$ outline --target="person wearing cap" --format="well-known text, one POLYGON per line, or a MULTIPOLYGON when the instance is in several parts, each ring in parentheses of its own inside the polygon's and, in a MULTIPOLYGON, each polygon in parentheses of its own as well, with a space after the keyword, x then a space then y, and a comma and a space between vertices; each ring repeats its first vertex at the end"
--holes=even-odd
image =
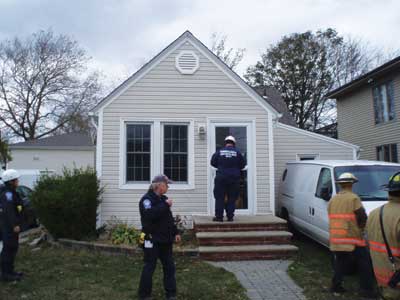
POLYGON ((245 160, 240 151, 235 147, 236 141, 233 136, 227 136, 225 139, 225 146, 214 153, 211 160, 211 165, 217 169, 214 187, 215 209, 215 216, 212 221, 221 222, 223 221, 224 206, 225 208, 228 221, 233 221, 235 208, 235 203, 239 196, 240 190, 240 180, 241 170, 245 168, 246 164, 245 160), (227 196, 227 202, 225 207, 225 196, 227 196))
POLYGON ((344 293, 343 280, 346 264, 354 256, 358 269, 360 285, 359 295, 366 298, 375 298, 375 293, 373 287, 373 277, 371 260, 367 249, 363 231, 365 227, 367 219, 367 215, 359 197, 352 191, 353 184, 359 180, 353 174, 349 173, 342 173, 336 181, 340 187, 340 191, 329 201, 328 206, 330 241, 330 249, 332 253, 334 275, 332 281, 331 292, 336 293, 344 293))
POLYGON ((395 272, 400 269, 400 171, 391 177, 388 184, 383 187, 388 191, 388 203, 380 207, 375 209, 370 213, 367 224, 367 231, 371 256, 375 275, 380 291, 384 299, 392 300, 396 299, 400 299, 400 284, 390 287, 389 283, 395 272), (389 259, 389 254, 383 237, 380 216, 382 209, 382 219, 383 231, 385 235, 388 246, 393 257, 389 259))
POLYGON ((19 234, 21 230, 22 214, 22 201, 17 192, 19 174, 16 170, 10 169, 3 172, 2 176, 2 180, 5 186, 0 195, 0 209, 1 231, 3 243, 3 248, 1 254, 1 265, 2 281, 18 281, 22 279, 23 273, 15 271, 14 266, 15 259, 18 251, 19 238, 19 234))
POLYGON ((176 290, 175 267, 173 256, 173 243, 182 241, 170 209, 174 202, 165 195, 171 182, 167 176, 161 174, 154 177, 147 193, 140 199, 139 206, 142 227, 145 237, 143 248, 144 252, 144 264, 140 280, 139 289, 139 298, 143 300, 151 299, 152 287, 152 277, 155 270, 158 258, 163 265, 164 278, 164 287, 167 300, 171 300, 176 299, 176 290))

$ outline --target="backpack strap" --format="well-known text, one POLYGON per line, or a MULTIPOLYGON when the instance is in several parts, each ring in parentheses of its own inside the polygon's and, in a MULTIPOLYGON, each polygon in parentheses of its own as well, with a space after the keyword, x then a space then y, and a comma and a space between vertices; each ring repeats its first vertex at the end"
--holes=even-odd
POLYGON ((389 259, 392 265, 393 271, 396 271, 395 260, 392 253, 391 249, 388 243, 384 229, 383 222, 383 214, 384 206, 386 205, 382 205, 380 209, 379 219, 380 223, 381 231, 386 248, 388 256, 389 259))

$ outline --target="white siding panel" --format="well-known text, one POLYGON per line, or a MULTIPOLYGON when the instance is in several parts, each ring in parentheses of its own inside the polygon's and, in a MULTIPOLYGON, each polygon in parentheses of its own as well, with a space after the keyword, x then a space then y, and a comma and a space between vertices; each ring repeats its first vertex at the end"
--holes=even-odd
POLYGON ((33 149, 11 149, 12 161, 8 163, 8 168, 19 169, 27 169, 54 170, 57 174, 61 174, 64 167, 71 169, 75 167, 79 168, 94 167, 95 159, 95 150, 89 151, 80 150, 75 151, 71 150, 55 150, 33 149))
POLYGON ((175 201, 172 209, 175 214, 207 214, 208 196, 207 170, 210 158, 207 154, 207 139, 200 139, 196 132, 197 125, 201 123, 205 124, 208 118, 233 118, 255 120, 256 128, 256 155, 257 213, 270 213, 269 192, 268 132, 267 127, 268 121, 267 112, 212 63, 192 46, 184 45, 165 59, 110 104, 104 108, 103 131, 102 182, 106 188, 103 198, 102 211, 102 220, 107 221, 112 215, 137 225, 139 221, 138 203, 145 190, 119 190, 119 162, 120 120, 132 118, 148 119, 159 118, 166 119, 175 118, 190 119, 194 121, 195 133, 194 139, 195 177, 195 190, 172 190, 167 194, 175 201), (200 57, 200 68, 194 75, 182 75, 175 69, 175 57, 181 49, 193 51, 200 57))
POLYGON ((274 129, 274 140, 275 162, 275 197, 277 200, 281 178, 287 162, 292 161, 297 159, 297 154, 319 154, 319 159, 326 160, 332 160, 353 159, 353 148, 342 146, 337 144, 328 142, 317 138, 295 132, 282 127, 276 126, 274 129))

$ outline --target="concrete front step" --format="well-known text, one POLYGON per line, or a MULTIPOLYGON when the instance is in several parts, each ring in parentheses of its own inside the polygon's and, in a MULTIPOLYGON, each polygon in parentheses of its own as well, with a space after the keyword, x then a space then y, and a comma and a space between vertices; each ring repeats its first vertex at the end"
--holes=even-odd
POLYGON ((200 258, 207 260, 218 261, 247 260, 255 260, 284 259, 289 258, 297 252, 298 248, 292 245, 288 245, 251 245, 229 246, 199 246, 199 252, 200 258))
POLYGON ((200 246, 219 246, 242 245, 250 245, 283 244, 289 244, 292 237, 292 233, 285 231, 233 231, 231 232, 201 232, 195 233, 200 246))
POLYGON ((202 216, 193 216, 194 228, 196 232, 221 232, 244 231, 283 231, 287 230, 287 222, 284 220, 279 218, 272 215, 260 215, 256 216, 236 216, 233 222, 213 222, 212 217, 202 216))

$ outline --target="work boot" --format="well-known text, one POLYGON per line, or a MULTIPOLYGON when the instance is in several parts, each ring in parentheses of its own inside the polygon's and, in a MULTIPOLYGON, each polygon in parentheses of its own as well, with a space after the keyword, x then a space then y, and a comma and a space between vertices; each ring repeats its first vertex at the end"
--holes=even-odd
POLYGON ((223 222, 223 219, 222 218, 214 217, 212 220, 212 221, 217 222, 223 222))
POLYGON ((359 294, 360 297, 367 299, 377 299, 378 295, 378 293, 373 290, 367 290, 361 289, 358 294, 359 294))
POLYGON ((342 294, 346 292, 346 290, 343 286, 339 285, 341 286, 333 286, 330 288, 330 292, 334 294, 342 294))
POLYGON ((1 280, 5 282, 9 282, 20 281, 21 279, 21 277, 11 274, 2 274, 1 280))
POLYGON ((20 277, 22 279, 24 277, 24 273, 22 272, 13 272, 12 275, 20 277))
POLYGON ((232 216, 231 218, 227 218, 228 223, 229 222, 233 222, 234 220, 232 216))

